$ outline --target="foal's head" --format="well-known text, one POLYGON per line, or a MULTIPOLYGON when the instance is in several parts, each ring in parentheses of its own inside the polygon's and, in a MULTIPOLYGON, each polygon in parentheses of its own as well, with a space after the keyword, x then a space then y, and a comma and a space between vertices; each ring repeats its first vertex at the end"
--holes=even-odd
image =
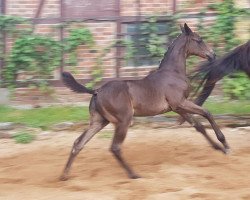
POLYGON ((191 30, 185 22, 184 27, 181 27, 182 33, 183 35, 184 33, 188 40, 186 48, 187 52, 187 56, 191 55, 195 55, 204 58, 208 58, 206 59, 211 60, 215 59, 215 54, 212 49, 211 49, 207 46, 199 35, 191 30))

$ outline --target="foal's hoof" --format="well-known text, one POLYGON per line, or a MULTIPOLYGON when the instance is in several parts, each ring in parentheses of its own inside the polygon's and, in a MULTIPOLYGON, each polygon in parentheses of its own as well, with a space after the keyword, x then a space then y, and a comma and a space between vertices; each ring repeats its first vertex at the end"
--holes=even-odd
POLYGON ((214 144, 213 147, 215 150, 219 150, 220 151, 225 152, 224 148, 221 146, 217 144, 214 144))
POLYGON ((227 150, 226 148, 224 153, 227 155, 231 154, 232 150, 231 152, 231 149, 228 148, 227 150))
POLYGON ((128 176, 132 179, 137 179, 142 177, 136 174, 132 174, 128 176))
POLYGON ((61 181, 67 181, 68 180, 68 176, 64 175, 61 175, 59 179, 61 181))

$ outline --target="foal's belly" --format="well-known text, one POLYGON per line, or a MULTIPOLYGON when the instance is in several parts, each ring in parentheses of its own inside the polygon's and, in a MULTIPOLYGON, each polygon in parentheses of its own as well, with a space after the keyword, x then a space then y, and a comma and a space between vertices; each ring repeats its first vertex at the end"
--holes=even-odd
POLYGON ((152 103, 144 102, 139 102, 133 105, 134 115, 135 116, 152 116, 164 113, 170 111, 171 109, 168 104, 167 101, 163 101, 165 102, 150 102, 152 103))

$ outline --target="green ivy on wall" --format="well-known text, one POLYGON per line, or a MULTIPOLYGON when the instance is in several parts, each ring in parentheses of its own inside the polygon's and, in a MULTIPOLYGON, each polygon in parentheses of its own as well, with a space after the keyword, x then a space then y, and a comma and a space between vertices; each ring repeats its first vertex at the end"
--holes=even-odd
MULTIPOLYGON (((20 71, 27 71, 33 74, 28 82, 32 82, 32 85, 36 84, 42 88, 43 88, 47 85, 46 81, 51 75, 54 70, 60 66, 61 57, 63 52, 69 55, 70 65, 76 65, 77 61, 76 50, 79 45, 85 44, 89 46, 93 46, 94 42, 92 34, 87 28, 83 27, 76 29, 70 30, 69 35, 61 42, 57 40, 50 36, 45 36, 34 34, 31 28, 31 24, 29 21, 19 17, 9 16, 0 16, 0 24, 1 30, 5 31, 6 34, 11 35, 14 40, 14 42, 10 52, 4 59, 5 65, 3 72, 3 81, 4 85, 10 88, 14 88, 17 84, 16 80, 20 71), (22 24, 26 24, 28 28, 21 29, 16 26, 22 24), (34 82, 34 78, 37 80, 34 82)), ((0 48, 3 49, 3 44, 1 44, 0 48)))
POLYGON ((15 41, 9 56, 6 61, 7 65, 4 69, 4 77, 7 84, 11 85, 15 83, 17 77, 18 71, 22 70, 27 71, 31 71, 38 75, 42 76, 46 79, 57 66, 59 66, 60 60, 60 55, 61 51, 60 44, 55 40, 48 37, 33 34, 31 35, 23 36, 19 38, 15 41))
POLYGON ((90 47, 91 47, 94 45, 94 41, 93 36, 89 29, 88 29, 84 27, 82 28, 74 29, 70 30, 69 37, 65 38, 64 42, 63 40, 64 52, 69 54, 69 58, 66 60, 66 64, 73 66, 75 66, 77 63, 77 59, 76 50, 78 46, 82 45, 86 45, 90 47))

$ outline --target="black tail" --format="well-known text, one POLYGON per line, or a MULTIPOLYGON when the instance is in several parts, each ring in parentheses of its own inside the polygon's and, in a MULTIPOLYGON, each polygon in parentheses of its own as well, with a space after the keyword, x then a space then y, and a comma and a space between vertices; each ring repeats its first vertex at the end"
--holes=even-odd
POLYGON ((84 93, 95 94, 95 91, 87 88, 76 81, 74 77, 73 77, 71 73, 67 72, 62 72, 62 79, 65 85, 73 91, 79 93, 84 93))

